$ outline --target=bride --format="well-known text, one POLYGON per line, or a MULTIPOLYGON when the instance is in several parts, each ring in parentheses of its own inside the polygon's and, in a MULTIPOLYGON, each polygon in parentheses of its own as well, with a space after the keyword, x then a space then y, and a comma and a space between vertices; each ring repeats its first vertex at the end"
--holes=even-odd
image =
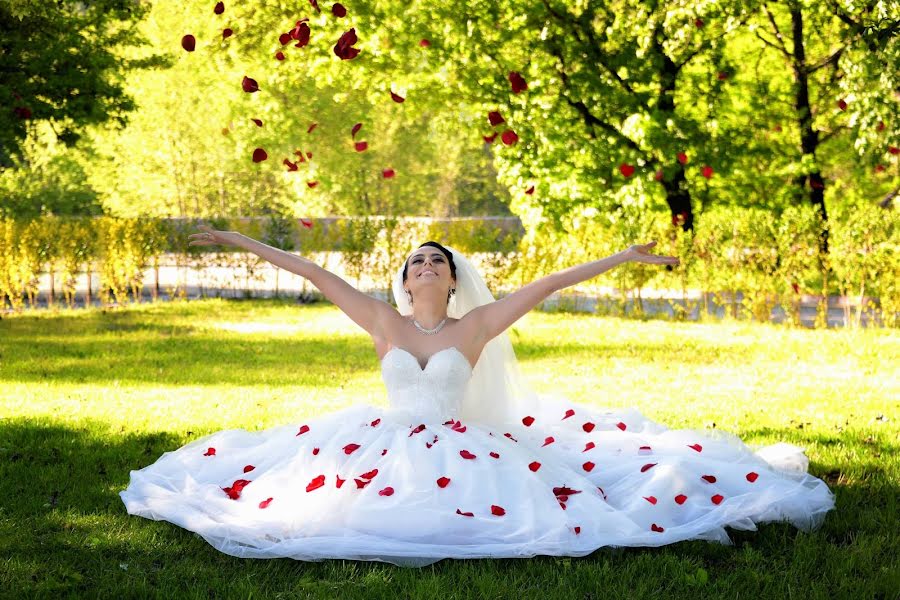
POLYGON ((219 550, 234 556, 315 561, 330 558, 380 561, 417 568, 447 558, 531 557, 537 555, 584 556, 603 546, 659 546, 691 538, 730 543, 725 527, 754 530, 758 523, 785 520, 806 531, 819 526, 835 500, 825 483, 807 473, 808 460, 799 447, 781 443, 753 451, 736 436, 718 431, 670 430, 631 409, 602 410, 578 403, 536 396, 523 381, 506 329, 551 294, 629 261, 665 265, 678 265, 678 258, 650 254, 654 242, 545 276, 496 301, 471 263, 456 250, 428 241, 413 251, 395 273, 392 290, 398 309, 365 294, 311 261, 238 234, 203 227, 190 237, 190 245, 236 245, 307 279, 372 337, 389 399, 388 410, 360 404, 303 422, 252 432, 241 429, 218 431, 161 456, 155 463, 130 473, 130 484, 120 494, 129 514, 170 522, 197 533, 219 550))

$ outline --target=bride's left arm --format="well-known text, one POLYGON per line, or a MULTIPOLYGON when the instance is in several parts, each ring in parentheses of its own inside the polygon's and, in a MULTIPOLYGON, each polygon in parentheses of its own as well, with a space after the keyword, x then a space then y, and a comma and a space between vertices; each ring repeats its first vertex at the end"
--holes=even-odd
POLYGON ((487 341, 497 336, 554 292, 594 277, 619 265, 628 262, 639 262, 651 264, 674 265, 680 264, 676 257, 649 254, 648 251, 655 246, 656 242, 642 245, 634 245, 625 250, 608 257, 585 263, 556 272, 534 281, 495 302, 478 307, 470 312, 480 325, 479 330, 485 334, 487 341))

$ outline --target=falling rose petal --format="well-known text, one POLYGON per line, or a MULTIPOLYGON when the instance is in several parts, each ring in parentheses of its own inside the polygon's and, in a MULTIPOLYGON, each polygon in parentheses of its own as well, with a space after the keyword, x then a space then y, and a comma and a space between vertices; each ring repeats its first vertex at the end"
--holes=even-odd
POLYGON ((585 452, 595 447, 595 443, 591 441, 586 444, 584 450, 581 452, 585 452))
POLYGON ((893 155, 895 155, 900 154, 900 148, 893 146, 889 146, 888 148, 888 152, 893 155))
POLYGON ((878 164, 874 169, 876 173, 879 173, 884 171, 885 170, 885 166, 882 164, 878 164))
POLYGON ((371 479, 375 477, 378 473, 378 469, 376 468, 372 470, 361 475, 360 476, 361 478, 366 479, 371 479))
POLYGON ((346 9, 343 5, 339 3, 332 4, 331 13, 336 17, 341 18, 345 17, 347 13, 346 9))
POLYGON ((14 107, 13 111, 19 119, 27 120, 32 118, 32 112, 30 108, 23 106, 18 107, 14 107))
POLYGON ((676 156, 679 163, 683 165, 687 164, 688 158, 685 152, 679 152, 676 156))
POLYGON ((405 98, 400 96, 394 92, 392 91, 391 90, 390 95, 393 101, 397 103, 403 103, 405 100, 405 98))
POLYGON ((533 423, 535 421, 534 417, 530 416, 527 416, 522 419, 522 423, 527 427, 530 427, 533 423))
POLYGON ((319 8, 317 0, 309 0, 310 5, 316 10, 317 14, 321 12, 320 8, 319 8))
POLYGON ((658 464, 659 463, 649 463, 644 465, 643 465, 640 470, 642 473, 647 471, 658 464))
POLYGON ((283 160, 283 164, 287 166, 289 172, 293 172, 298 171, 298 166, 296 163, 292 162, 286 158, 283 160))
POLYGON ((260 509, 264 509, 268 507, 271 503, 273 499, 272 497, 269 498, 259 503, 259 507, 260 509))
POLYGON ((571 417, 575 415, 575 411, 572 409, 567 409, 564 415, 561 420, 571 417))
POLYGON ((533 185, 523 192, 527 195, 533 195, 533 194, 535 190, 535 186, 533 185))
POLYGON ((393 168, 390 168, 382 170, 383 178, 390 179, 388 178, 392 178, 395 176, 395 172, 393 168))
POLYGON ((536 461, 534 461, 529 464, 529 468, 532 472, 536 472, 540 469, 541 465, 541 463, 536 461))
POLYGON ((585 471, 590 472, 594 469, 595 465, 596 464, 590 461, 586 461, 582 466, 585 471))
POLYGON ((278 51, 275 55, 276 60, 282 61, 285 60, 285 56, 283 52, 282 51, 278 51))
POLYGON ((343 447, 345 454, 349 455, 360 447, 360 445, 355 443, 351 443, 343 447))
POLYGON ((661 533, 665 531, 665 529, 657 524, 653 523, 651 526, 651 530, 655 532, 661 533))
POLYGON ((213 447, 209 447, 207 451, 202 455, 205 456, 215 456, 217 450, 213 447))
POLYGON ((343 60, 349 60, 354 58, 359 54, 360 50, 352 47, 358 40, 356 35, 355 28, 352 28, 341 35, 333 50, 336 55, 343 60))
POLYGON ((309 159, 311 159, 313 155, 312 152, 308 151, 306 153, 306 157, 309 159))
POLYGON ((394 491, 393 487, 388 486, 378 492, 380 496, 389 496, 393 495, 394 491))
POLYGON ((309 25, 304 22, 298 22, 296 28, 292 31, 291 36, 292 38, 297 40, 295 47, 301 48, 307 46, 310 40, 311 31, 309 25))
POLYGON ((467 459, 475 459, 476 455, 471 453, 467 450, 461 450, 459 453, 462 458, 467 459))
POLYGON ((595 428, 595 424, 591 422, 585 422, 582 427, 585 432, 589 433, 595 428))
POLYGON ((242 82, 242 88, 244 92, 251 93, 257 92, 259 89, 257 81, 244 75, 242 82))
POLYGON ((695 19, 694 23, 697 28, 701 28, 704 26, 704 22, 702 19, 698 18, 696 19, 695 19))
POLYGON ((505 145, 510 146, 515 144, 519 139, 516 133, 512 130, 505 130, 501 135, 501 140, 505 145))
POLYGON ((746 475, 747 482, 748 481, 752 483, 755 482, 758 478, 759 477, 758 473, 754 472, 751 472, 746 475))
POLYGON ((308 181, 307 184, 308 188, 313 189, 311 188, 315 188, 318 184, 320 182, 316 181, 308 181))
POLYGON ((700 478, 704 480, 708 483, 716 483, 717 479, 715 476, 711 475, 704 475, 700 478))
POLYGON ((528 89, 527 83, 523 77, 518 72, 512 71, 508 75, 509 80, 512 88, 513 93, 517 94, 528 89))
POLYGON ((376 419, 371 422, 370 421, 370 426, 374 427, 378 425, 381 421, 381 418, 376 418, 376 419))
POLYGON ((713 504, 718 505, 724 500, 723 496, 719 494, 717 494, 713 496, 712 495, 711 500, 713 504))
POLYGON ((229 28, 224 28, 222 34, 222 38, 223 40, 233 35, 233 30, 229 28))
POLYGON ((496 505, 491 505, 491 511, 493 515, 498 516, 502 516, 506 514, 506 513, 505 509, 500 506, 496 505))
POLYGON ((316 477, 308 484, 306 488, 306 492, 310 492, 323 486, 325 482, 325 475, 323 474, 316 477))
POLYGON ((251 118, 251 122, 252 121, 259 127, 263 127, 263 121, 259 119, 255 118, 251 118))
POLYGON ((252 158, 253 162, 258 163, 267 160, 268 156, 265 150, 261 148, 256 148, 253 153, 252 158))
POLYGON ((718 71, 717 76, 718 80, 727 80, 728 78, 728 73, 723 71, 718 71))
POLYGON ((214 13, 218 15, 223 14, 224 10, 225 10, 224 3, 220 1, 221 2, 217 2, 214 8, 214 13))
POLYGON ((437 485, 441 488, 445 488, 450 482, 450 478, 444 477, 440 477, 437 481, 437 485))
POLYGON ((310 429, 308 425, 304 425, 302 426, 301 426, 297 434, 295 435, 297 436, 301 435, 309 431, 310 429))
POLYGON ((419 45, 421 47, 429 47, 432 43, 427 39, 424 38, 420 40, 419 45))
POLYGON ((884 122, 880 120, 876 127, 876 131, 880 132, 884 130, 886 126, 884 122))
POLYGON ((355 138, 356 133, 362 128, 363 124, 361 123, 356 123, 351 129, 351 138, 355 138))
POLYGON ((501 115, 498 111, 489 111, 488 114, 488 119, 491 126, 495 126, 505 122, 504 118, 501 115))
POLYGON ((674 501, 679 505, 683 505, 686 500, 687 500, 687 496, 683 494, 678 494, 680 495, 675 496, 674 501))
POLYGON ((301 218, 300 220, 302 225, 307 228, 312 228, 313 226, 313 221, 309 219, 301 218))
POLYGON ((317 126, 317 124, 318 123, 314 122, 310 124, 307 130, 307 132, 308 134, 312 132, 317 126))
POLYGON ((627 430, 626 429, 626 425, 622 422, 620 422, 616 424, 616 427, 623 431, 627 430))
POLYGON ((499 453, 495 452, 489 452, 490 456, 496 459, 499 459, 500 457, 499 453))
POLYGON ((699 453, 700 452, 702 452, 703 447, 699 444, 695 443, 695 444, 686 446, 694 450, 699 453))
POLYGON ((194 35, 189 34, 182 36, 181 45, 185 51, 192 52, 195 50, 196 41, 194 35))
POLYGON ((292 38, 293 40, 291 33, 282 33, 279 37, 279 41, 281 45, 285 45, 291 42, 292 38))
POLYGON ((318 447, 314 447, 316 448, 313 448, 312 453, 314 455, 318 455, 318 454, 320 450, 318 447))
POLYGON ((474 513, 470 512, 462 512, 459 508, 458 510, 457 508, 456 513, 457 514, 468 517, 474 517, 474 513))
POLYGON ((707 165, 702 168, 701 173, 703 177, 708 179, 712 177, 713 173, 713 168, 707 165))
POLYGON ((657 499, 653 496, 649 496, 647 497, 643 497, 644 499, 650 503, 650 504, 655 505, 657 504, 657 499))
POLYGON ((246 473, 251 471, 255 469, 255 466, 253 465, 246 465, 243 469, 243 473, 246 473))
POLYGON ((627 178, 631 177, 635 171, 635 167, 627 163, 623 163, 619 165, 619 170, 624 177, 627 178))
POLYGON ((555 440, 553 436, 550 436, 546 437, 542 446, 543 447, 548 445, 554 443, 555 440))
POLYGON ((841 111, 845 111, 846 110, 848 105, 846 101, 844 99, 840 99, 837 103, 837 105, 841 111))
POLYGON ((659 169, 661 170, 657 170, 653 178, 657 181, 662 181, 664 176, 663 170, 659 169))
POLYGON ((344 483, 347 479, 341 479, 338 474, 337 476, 336 474, 336 488, 341 488, 344 483))
POLYGON ((498 135, 496 132, 489 136, 483 136, 483 138, 484 142, 488 144, 493 143, 498 135))

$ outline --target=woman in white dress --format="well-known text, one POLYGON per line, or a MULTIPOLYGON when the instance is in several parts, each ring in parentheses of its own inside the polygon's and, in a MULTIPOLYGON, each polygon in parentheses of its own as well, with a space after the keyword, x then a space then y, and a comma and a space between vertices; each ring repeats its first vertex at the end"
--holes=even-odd
POLYGON ((471 263, 455 250, 430 241, 413 251, 394 276, 393 290, 398 309, 357 290, 342 279, 306 259, 263 244, 240 234, 201 227, 204 232, 191 235, 191 245, 235 245, 306 278, 372 337, 388 395, 388 410, 360 404, 306 421, 249 433, 243 429, 219 431, 164 454, 155 463, 131 473, 129 487, 120 494, 130 514, 171 522, 197 533, 220 551, 240 557, 318 560, 333 558, 382 561, 417 568, 445 558, 529 557, 537 555, 584 556, 603 546, 659 546, 691 538, 730 543, 725 527, 755 530, 758 523, 785 520, 806 531, 819 526, 835 500, 825 483, 807 473, 808 461, 800 448, 782 443, 753 451, 735 436, 718 431, 668 430, 632 409, 600 410, 582 404, 537 396, 523 383, 506 329, 551 294, 629 261, 663 265, 678 264, 677 258, 650 254, 655 244, 635 245, 614 255, 550 274, 496 301, 471 263))

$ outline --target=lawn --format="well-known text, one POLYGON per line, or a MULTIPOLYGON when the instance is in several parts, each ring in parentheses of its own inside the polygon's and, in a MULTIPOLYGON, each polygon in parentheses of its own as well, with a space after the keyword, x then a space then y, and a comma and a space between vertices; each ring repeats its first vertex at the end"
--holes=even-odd
POLYGON ((586 557, 443 561, 416 571, 382 563, 238 559, 218 552, 194 534, 173 525, 128 515, 117 493, 128 484, 129 471, 151 464, 163 453, 220 429, 258 430, 300 421, 357 403, 387 406, 374 349, 367 335, 330 304, 299 305, 288 301, 209 300, 132 306, 114 310, 42 311, 2 317, 0 332, 0 595, 10 597, 56 596, 203 598, 224 597, 621 598, 900 598, 900 543, 897 499, 900 495, 900 332, 893 330, 809 330, 754 323, 675 323, 532 311, 510 333, 524 373, 538 392, 567 396, 596 407, 633 407, 672 428, 717 428, 739 434, 750 446, 785 441, 807 448, 811 473, 828 481, 838 504, 817 532, 803 533, 783 523, 764 524, 758 532, 732 532, 733 547, 694 541, 658 548, 601 549, 586 557))

